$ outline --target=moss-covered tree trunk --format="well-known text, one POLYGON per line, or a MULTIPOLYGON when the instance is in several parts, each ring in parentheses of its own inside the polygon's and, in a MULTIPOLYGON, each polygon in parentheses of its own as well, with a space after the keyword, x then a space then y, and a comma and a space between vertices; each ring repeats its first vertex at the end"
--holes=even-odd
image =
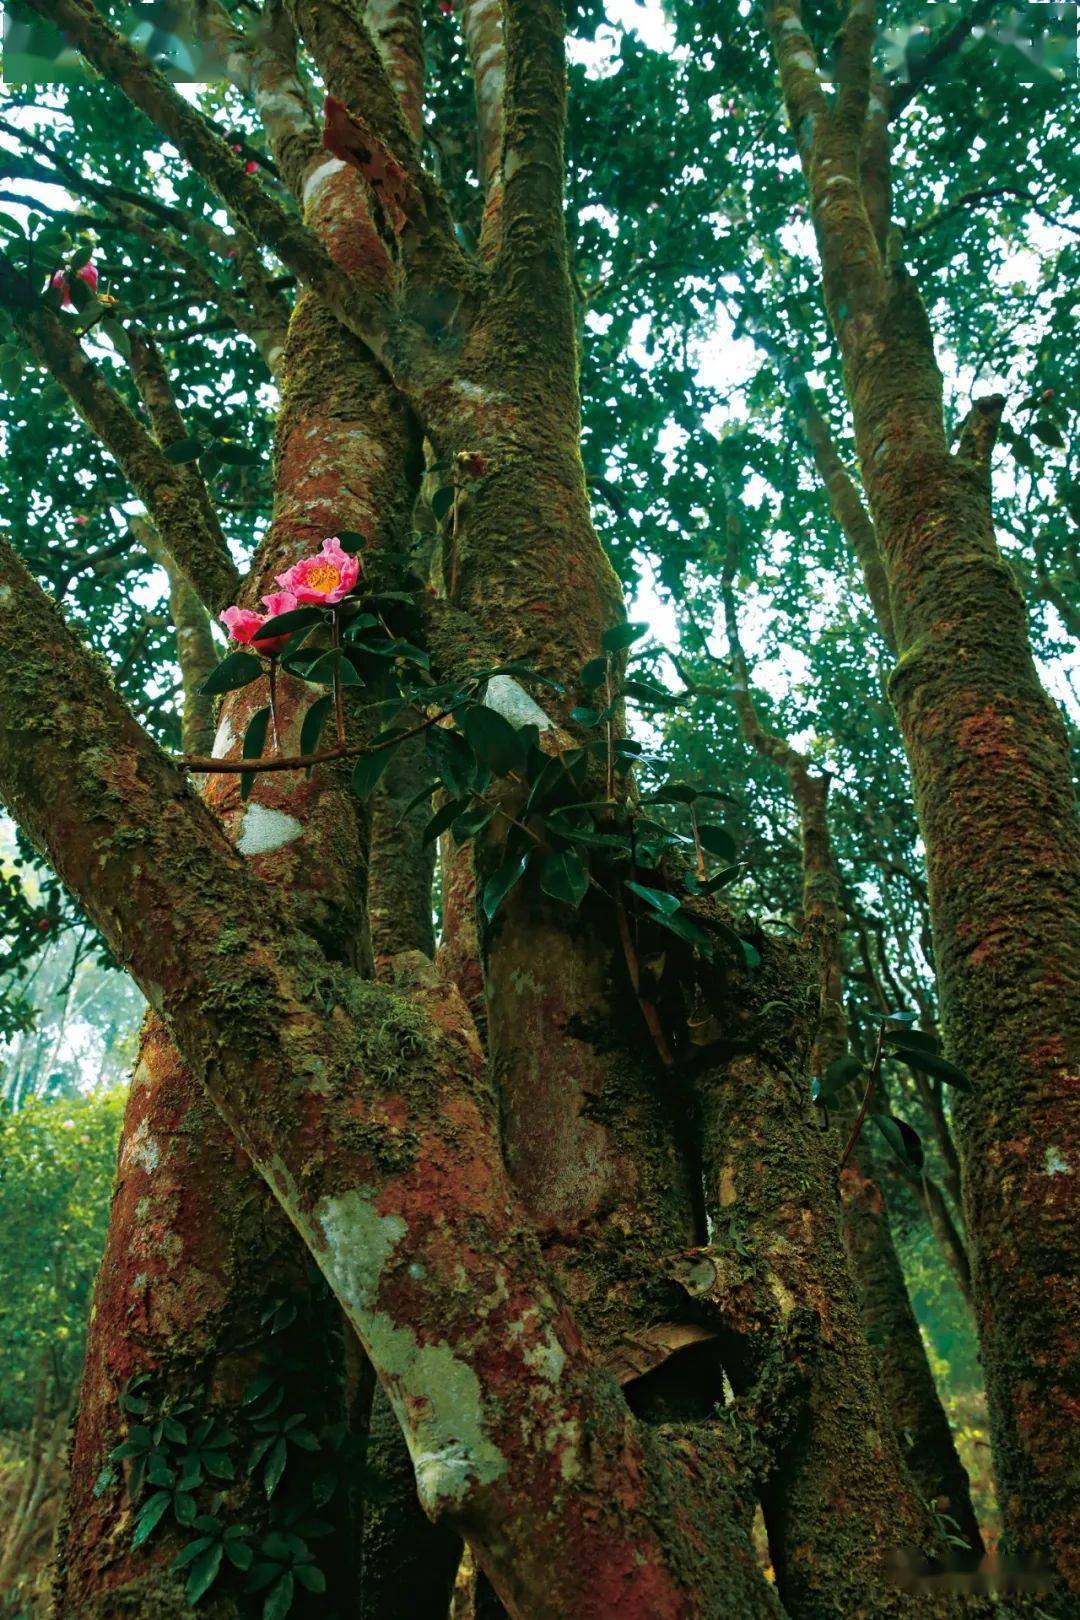
MULTIPOLYGON (((227 1490, 222 1522, 247 1522, 267 1533, 304 1508, 335 1526, 335 1539, 312 1548, 329 1577, 332 1600, 351 1605, 359 1576, 354 1494, 337 1452, 371 1385, 355 1378, 340 1315, 273 1200, 187 1070, 158 1017, 149 1015, 125 1120, 106 1254, 98 1282, 73 1448, 62 1544, 58 1612, 71 1617, 182 1604, 183 1580, 167 1573, 168 1561, 197 1535, 171 1508, 161 1528, 135 1547, 138 1509, 155 1494, 151 1479, 131 1501, 131 1461, 109 1464, 113 1449, 181 1404, 180 1427, 160 1440, 161 1464, 179 1481, 184 1446, 206 1417, 234 1433, 228 1484, 207 1474, 193 1499, 203 1512, 214 1489, 227 1490), (277 1413, 299 1413, 322 1449, 315 1463, 295 1446, 267 1514, 265 1469, 249 1460, 277 1418, 263 1413, 280 1396, 277 1413), (269 1393, 245 1406, 245 1392, 264 1379, 269 1393)), ((409 417, 380 380, 364 350, 310 298, 301 296, 291 321, 284 354, 274 516, 247 588, 246 606, 276 588, 273 577, 339 527, 365 533, 376 557, 381 546, 398 544, 411 508, 419 455, 409 417)), ((242 802, 238 777, 210 775, 205 792, 221 823, 260 879, 285 891, 294 919, 332 959, 370 971, 366 894, 367 828, 362 809, 339 772, 265 774, 242 802)), ((308 189, 309 221, 343 254, 362 266, 371 240, 360 182, 349 170, 308 189)), ((214 757, 239 758, 247 725, 269 697, 265 680, 225 698, 217 727, 214 757)), ((276 697, 279 746, 295 752, 311 690, 284 679, 276 697)), ((231 1597, 239 1614, 260 1614, 264 1598, 244 1595, 234 1570, 231 1597)), ((173 586, 193 618, 201 612, 183 580, 173 586)), ((168 409, 154 412, 159 433, 171 427, 168 409)))
POLYGON ((1073 1588, 1080 1587, 1074 1522, 1080 1431, 1075 1419, 1078 1324, 1075 1278, 1080 1251, 1076 1193, 1080 1164, 1075 1089, 1080 1037, 1080 847, 1064 723, 1034 669, 1020 592, 996 545, 991 498, 991 460, 1003 399, 976 401, 952 449, 943 415, 943 383, 919 290, 886 243, 889 215, 888 94, 871 80, 876 8, 869 0, 852 0, 837 49, 833 95, 827 93, 796 0, 773 0, 765 9, 807 184, 822 262, 824 293, 841 356, 862 474, 885 572, 899 658, 889 686, 909 757, 928 870, 931 919, 944 1031, 949 1051, 973 1078, 974 1091, 955 1105, 963 1163, 966 1221, 1006 1548, 1053 1564, 1073 1588))

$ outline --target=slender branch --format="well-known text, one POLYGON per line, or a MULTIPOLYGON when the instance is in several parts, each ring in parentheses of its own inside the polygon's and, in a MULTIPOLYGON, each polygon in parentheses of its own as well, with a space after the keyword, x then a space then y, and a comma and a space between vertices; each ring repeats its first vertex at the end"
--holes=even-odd
POLYGON ((140 53, 109 26, 88 0, 27 0, 32 8, 69 35, 89 61, 111 80, 162 131, 244 226, 320 297, 343 326, 355 333, 388 370, 386 343, 387 309, 381 309, 370 291, 360 291, 349 274, 336 264, 315 234, 285 210, 244 167, 225 139, 140 53))
POLYGON ((506 80, 506 58, 502 9, 496 0, 462 0, 461 21, 473 75, 477 115, 479 172, 485 192, 485 207, 480 239, 481 256, 488 259, 496 249, 500 232, 504 178, 502 166, 505 128, 504 95, 506 80))
POLYGON ((839 1164, 840 1171, 845 1167, 858 1140, 866 1118, 873 1092, 879 1076, 883 1053, 884 1023, 879 1028, 873 1060, 859 1110, 854 1121, 839 1164))
POLYGON ((235 774, 260 773, 309 768, 319 764, 376 753, 401 743, 428 730, 450 716, 455 710, 449 707, 415 726, 373 743, 353 744, 341 744, 307 755, 257 760, 225 760, 210 756, 187 756, 173 761, 180 769, 207 774, 235 774))
POLYGON ((34 356, 64 388, 81 417, 112 454, 134 490, 146 506, 169 553, 209 611, 216 612, 232 599, 240 579, 209 499, 193 499, 190 481, 171 465, 121 397, 107 385, 69 327, 28 288, 25 278, 0 254, 0 299, 34 356))
POLYGON ((983 24, 1000 4, 1002 0, 976 0, 969 12, 946 30, 924 55, 916 72, 912 74, 905 86, 893 86, 889 99, 889 118, 895 118, 934 77, 941 65, 957 53, 970 37, 974 28, 983 24))

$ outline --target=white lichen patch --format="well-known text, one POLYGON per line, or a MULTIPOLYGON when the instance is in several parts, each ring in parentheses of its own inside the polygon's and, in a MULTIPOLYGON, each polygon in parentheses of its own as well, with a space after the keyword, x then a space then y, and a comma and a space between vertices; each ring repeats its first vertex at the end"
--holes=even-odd
POLYGON ((273 851, 301 836, 303 829, 301 823, 294 817, 276 809, 255 803, 250 803, 243 818, 242 831, 236 847, 244 856, 253 856, 273 851))
POLYGON ((217 759, 228 757, 236 743, 237 739, 232 729, 228 716, 222 716, 216 732, 211 756, 217 759))
POLYGON ((534 723, 541 731, 553 728, 554 722, 515 679, 506 675, 495 675, 488 681, 483 700, 484 705, 491 708, 517 728, 534 723))
POLYGON ((312 1213, 324 1239, 323 1263, 327 1276, 357 1329, 376 1368, 388 1382, 390 1396, 407 1438, 422 1506, 433 1515, 445 1504, 463 1502, 474 1487, 489 1483, 506 1473, 506 1461, 485 1433, 483 1393, 475 1373, 445 1342, 420 1345, 412 1329, 398 1324, 376 1306, 382 1274, 409 1233, 402 1217, 377 1213, 371 1188, 357 1188, 339 1196, 324 1198, 312 1213))
POLYGON ((1062 1156, 1056 1146, 1052 1145, 1046 1149, 1044 1164, 1044 1173, 1048 1176, 1066 1175, 1070 1173, 1071 1167, 1067 1160, 1062 1156))
POLYGON ((155 1171, 160 1161, 160 1146, 150 1134, 147 1121, 143 1120, 139 1124, 129 1140, 124 1153, 124 1161, 140 1165, 149 1175, 155 1171))
POLYGON ((310 207, 314 199, 331 177, 347 167, 346 163, 342 160, 332 157, 321 163, 311 171, 304 184, 302 198, 305 209, 310 207))

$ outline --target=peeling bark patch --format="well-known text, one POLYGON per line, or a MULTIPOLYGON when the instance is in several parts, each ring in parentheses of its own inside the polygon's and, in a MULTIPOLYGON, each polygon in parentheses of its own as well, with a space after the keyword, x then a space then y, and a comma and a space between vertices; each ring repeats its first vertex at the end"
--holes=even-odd
POLYGON ((483 701, 485 705, 519 728, 527 724, 535 724, 541 731, 553 728, 554 722, 515 679, 505 675, 496 675, 489 679, 483 701))
POLYGON ((241 835, 237 843, 238 852, 246 856, 254 856, 275 850, 301 836, 303 829, 300 823, 295 817, 257 803, 252 803, 245 813, 241 835))
POLYGON ((462 1503, 476 1487, 488 1484, 507 1473, 506 1461, 484 1432, 482 1391, 474 1369, 454 1355, 447 1342, 420 1345, 411 1329, 397 1326, 389 1315, 375 1308, 382 1277, 409 1228, 399 1215, 379 1215, 371 1188, 357 1188, 338 1196, 325 1198, 316 1207, 313 1218, 325 1237, 324 1266, 337 1295, 345 1302, 401 1421, 412 1458, 420 1501, 431 1517, 450 1506, 462 1503))

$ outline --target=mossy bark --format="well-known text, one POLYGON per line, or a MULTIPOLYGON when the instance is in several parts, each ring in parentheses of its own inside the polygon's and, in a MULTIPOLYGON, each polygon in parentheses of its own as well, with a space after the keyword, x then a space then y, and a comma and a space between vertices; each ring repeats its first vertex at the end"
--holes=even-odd
POLYGON ((190 1070, 199 1076, 316 1258, 373 1362, 407 1436, 426 1511, 464 1532, 510 1611, 533 1617, 695 1617, 776 1615, 779 1609, 719 1483, 732 1468, 720 1435, 657 1434, 635 1421, 612 1378, 597 1368, 565 1303, 552 1292, 528 1223, 506 1177, 480 1050, 460 1002, 419 959, 410 991, 363 983, 295 928, 273 886, 259 884, 176 770, 144 736, 8 547, 0 541, 0 605, 16 633, 17 656, 0 649, 0 791, 169 1022, 190 1070), (62 799, 49 787, 63 777, 62 799))
POLYGON ((1006 1550, 1047 1562, 1080 1591, 1074 1508, 1080 1444, 1076 1412, 1080 1313, 1075 1285, 1080 1249, 1077 1209, 1080 1154, 1074 1097, 1080 1050, 1080 841, 1063 718, 1040 684, 1029 646, 1023 601, 993 533, 990 465, 1003 399, 976 401, 953 451, 945 431, 943 385, 927 315, 912 278, 886 251, 888 148, 883 126, 889 106, 871 80, 875 9, 856 0, 841 34, 833 102, 825 95, 811 42, 790 0, 769 0, 766 17, 806 180, 822 264, 823 291, 841 357, 862 475, 885 572, 899 658, 889 686, 909 758, 927 864, 933 946, 947 1051, 971 1076, 975 1091, 954 1107, 963 1162, 965 1213, 1006 1550))
MULTIPOLYGON (((167 1562, 192 1533, 169 1526, 131 1553, 133 1522, 119 1468, 105 1491, 96 1486, 107 1456, 134 1419, 119 1404, 128 1380, 149 1372, 155 1400, 191 1400, 194 1411, 228 1417, 268 1355, 306 1370, 290 1397, 320 1436, 350 1418, 349 1378, 340 1311, 310 1277, 310 1261, 260 1180, 153 1015, 146 1029, 125 1122, 106 1256, 98 1283, 72 1458, 57 1612, 72 1617, 108 1612, 111 1604, 151 1608, 166 1595, 182 1609, 182 1583, 167 1573, 167 1562), (261 1317, 278 1298, 303 1305, 295 1325, 271 1342, 261 1317)), ((310 298, 300 297, 292 319, 285 349, 283 396, 277 431, 275 513, 245 593, 248 606, 274 587, 274 576, 339 528, 361 529, 377 547, 396 541, 410 507, 416 458, 409 418, 375 372, 365 351, 310 298)), ((238 777, 210 776, 204 793, 258 878, 282 891, 294 920, 333 959, 362 969, 370 964, 366 909, 366 828, 361 807, 339 771, 261 775, 243 802, 238 777)), ((357 1580, 353 1507, 343 1489, 322 1510, 336 1527, 336 1543, 320 1547, 336 1602, 348 1606, 357 1580)), ((226 697, 219 717, 215 753, 238 758, 248 723, 269 698, 265 680, 226 697)), ((346 172, 316 200, 315 221, 329 236, 358 210, 358 181, 346 172)), ((278 683, 277 734, 280 746, 295 752, 311 689, 286 679, 278 683)), ((228 1509, 235 1521, 258 1525, 267 1519, 260 1479, 233 1489, 228 1509)), ((261 1614, 262 1596, 231 1598, 237 1614, 261 1614)))

